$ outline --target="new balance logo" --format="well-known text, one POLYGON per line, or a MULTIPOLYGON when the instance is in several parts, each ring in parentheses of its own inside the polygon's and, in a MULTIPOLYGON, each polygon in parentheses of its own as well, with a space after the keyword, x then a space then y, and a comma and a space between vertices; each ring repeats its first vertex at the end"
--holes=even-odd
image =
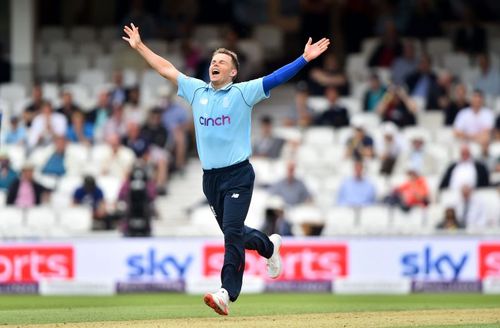
POLYGON ((231 198, 235 198, 235 199, 239 198, 239 194, 237 193, 233 193, 231 197, 231 198))

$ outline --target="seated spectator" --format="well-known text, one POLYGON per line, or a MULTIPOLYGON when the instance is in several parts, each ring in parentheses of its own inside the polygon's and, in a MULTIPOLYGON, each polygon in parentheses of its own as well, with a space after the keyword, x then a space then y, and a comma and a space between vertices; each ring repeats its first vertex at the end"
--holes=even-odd
POLYGON ((110 100, 110 104, 111 106, 120 105, 124 105, 124 104, 127 99, 127 90, 124 85, 123 82, 123 73, 120 71, 115 71, 113 74, 112 79, 113 87, 109 93, 110 100))
POLYGON ((473 186, 474 188, 485 187, 489 187, 489 172, 485 165, 480 162, 473 159, 471 155, 469 146, 466 144, 462 144, 460 148, 460 160, 449 165, 444 174, 439 187, 440 190, 448 188, 455 190, 459 190, 463 185, 473 186))
POLYGON ((481 150, 480 155, 477 159, 479 161, 483 163, 486 167, 489 173, 490 172, 494 172, 496 168, 496 164, 499 159, 500 161, 500 156, 496 156, 490 152, 490 145, 488 144, 481 144, 480 146, 481 150))
POLYGON ((375 73, 371 73, 369 81, 369 89, 365 93, 363 101, 363 110, 367 112, 371 112, 375 110, 378 104, 383 98, 386 92, 386 88, 381 82, 377 74, 375 73))
POLYGON ((474 82, 474 88, 479 90, 485 95, 489 97, 497 97, 500 93, 500 73, 498 68, 491 65, 490 59, 488 54, 483 53, 483 54, 478 55, 477 60, 479 67, 479 75, 478 79, 474 82))
POLYGON ((145 111, 141 108, 140 103, 140 90, 137 86, 129 89, 128 99, 124 106, 124 120, 126 124, 133 122, 140 125, 144 123, 145 119, 145 111))
POLYGON ((168 134, 173 141, 174 146, 171 150, 174 156, 175 160, 174 164, 176 169, 181 170, 184 168, 186 161, 186 154, 188 146, 188 138, 190 131, 191 122, 186 109, 174 100, 175 92, 165 90, 161 90, 162 94, 162 99, 159 108, 163 109, 162 119, 163 125, 167 130, 168 134))
POLYGON ((54 138, 54 143, 55 147, 54 151, 50 156, 44 165, 41 171, 43 174, 56 176, 60 177, 66 174, 66 145, 67 143, 64 137, 59 136, 54 138))
POLYGON ((38 115, 42 106, 45 101, 43 98, 43 93, 41 84, 35 84, 32 89, 32 95, 29 103, 24 110, 22 116, 25 126, 30 127, 35 116, 38 115))
POLYGON ((156 185, 149 175, 147 169, 138 162, 135 163, 121 187, 119 194, 119 200, 125 205, 124 218, 124 234, 127 236, 150 236, 151 232, 151 221, 156 214, 154 206, 154 201, 156 198, 156 185))
POLYGON ((461 225, 467 228, 484 228, 488 226, 487 218, 486 205, 479 196, 474 194, 473 189, 474 188, 466 184, 460 187, 460 197, 455 204, 454 208, 457 215, 457 219, 461 225))
POLYGON ((494 116, 491 109, 484 107, 483 95, 481 91, 475 90, 471 98, 471 106, 463 109, 458 114, 453 124, 455 136, 462 141, 476 142, 480 144, 485 144, 489 143, 491 134, 494 124, 494 116))
POLYGON ((392 21, 386 21, 385 26, 384 33, 380 41, 380 42, 369 57, 368 63, 369 67, 384 67, 389 68, 397 57, 401 56, 403 51, 403 47, 398 35, 395 23, 392 21))
POLYGON ((442 99, 440 106, 443 109, 445 118, 445 126, 452 126, 459 112, 464 108, 469 107, 469 103, 467 99, 467 92, 465 84, 460 83, 455 86, 454 91, 454 97, 451 99, 442 99))
POLYGON ((135 155, 133 151, 129 148, 121 144, 119 135, 113 134, 108 137, 106 147, 103 156, 97 160, 97 164, 99 168, 99 173, 105 175, 111 175, 119 178, 123 178, 127 175, 131 168, 135 160, 135 155))
POLYGON ((163 126, 162 119, 162 110, 159 108, 154 108, 148 115, 147 122, 141 127, 140 135, 144 137, 148 142, 149 144, 159 148, 164 151, 166 151, 167 144, 168 138, 168 133, 167 129, 163 126))
POLYGON ((420 98, 424 100, 426 109, 434 109, 438 108, 439 88, 436 75, 432 70, 431 62, 431 58, 429 55, 425 54, 420 58, 417 70, 407 76, 405 82, 409 91, 408 92, 411 96, 420 98))
POLYGON ((261 231, 265 233, 266 235, 279 234, 282 236, 293 236, 291 224, 286 220, 284 209, 285 205, 282 199, 278 196, 273 196, 268 199, 266 209, 265 217, 265 221, 261 231))
POLYGON ((375 109, 383 121, 388 121, 393 123, 400 127, 404 127, 414 125, 416 124, 416 114, 418 110, 415 102, 407 94, 402 87, 392 86, 388 88, 388 89, 384 97, 378 104, 376 109, 375 109))
POLYGON ((392 122, 388 122, 383 124, 382 128, 383 134, 383 140, 377 144, 377 148, 376 152, 378 157, 380 161, 380 174, 391 176, 395 164, 402 151, 402 142, 398 132, 397 128, 392 122))
POLYGON ((55 111, 58 113, 63 114, 66 118, 67 122, 70 122, 72 116, 75 111, 81 111, 81 109, 73 102, 73 98, 72 93, 68 91, 64 91, 62 95, 62 105, 55 111))
POLYGON ((348 140, 346 146, 346 157, 351 158, 355 160, 372 159, 374 156, 374 145, 373 138, 366 133, 364 125, 360 120, 354 119, 352 123, 353 130, 353 134, 348 140))
POLYGON ((406 78, 417 69, 417 65, 418 63, 415 54, 415 48, 413 42, 409 41, 405 41, 403 44, 403 51, 402 55, 396 58, 393 62, 391 68, 391 78, 393 83, 398 86, 403 86, 406 82, 406 78))
POLYGON ((10 161, 7 154, 3 152, 0 152, 0 191, 7 191, 11 183, 17 179, 17 174, 12 168, 10 164, 10 161))
POLYGON ((449 102, 452 97, 453 87, 455 82, 455 78, 451 72, 447 70, 442 70, 438 75, 437 83, 438 87, 438 102, 437 100, 438 107, 434 108, 429 108, 432 110, 436 110, 445 108, 449 102))
POLYGON ((79 111, 74 111, 71 117, 71 123, 69 124, 66 136, 68 141, 82 144, 89 145, 93 143, 94 135, 94 128, 92 123, 85 121, 85 117, 83 113, 79 111))
POLYGON ((453 207, 449 207, 445 209, 444 218, 436 227, 436 229, 441 230, 454 230, 461 229, 465 228, 463 224, 458 221, 456 215, 455 210, 453 207))
POLYGON ((272 117, 265 115, 260 120, 260 135, 255 141, 253 145, 253 156, 267 158, 272 159, 276 159, 280 157, 283 146, 285 142, 282 138, 277 137, 273 135, 273 121, 272 117))
POLYGON ((94 177, 85 175, 83 185, 76 189, 73 194, 73 204, 78 205, 86 205, 92 208, 93 218, 93 229, 98 230, 102 229, 109 230, 113 229, 113 224, 115 220, 115 217, 107 212, 103 191, 96 183, 94 177))
POLYGON ((312 200, 311 194, 310 193, 305 185, 302 180, 298 179, 295 175, 295 168, 296 166, 294 162, 291 161, 287 163, 287 176, 283 179, 277 182, 271 186, 269 190, 270 194, 279 196, 282 198, 286 205, 292 206, 297 205, 308 202, 312 200))
POLYGON ((339 95, 338 90, 334 87, 328 87, 325 92, 325 96, 328 101, 329 105, 328 109, 319 115, 314 121, 314 125, 326 126, 330 126, 335 128, 339 128, 349 126, 350 122, 348 110, 344 106, 339 103, 339 95))
POLYGON ((314 115, 313 109, 309 107, 308 103, 309 95, 309 91, 306 82, 298 82, 295 92, 294 103, 289 114, 285 117, 284 124, 286 126, 290 126, 305 127, 309 126, 312 122, 314 115))
POLYGON ((26 208, 35 206, 43 203, 48 202, 50 190, 40 184, 33 179, 33 175, 34 167, 29 164, 25 164, 21 171, 20 177, 16 178, 10 185, 7 192, 7 205, 12 205, 21 208, 26 208))
POLYGON ((326 88, 331 87, 337 88, 338 91, 341 95, 348 96, 350 87, 347 77, 338 63, 337 57, 332 53, 328 53, 323 56, 322 66, 317 67, 313 67, 310 71, 308 78, 308 86, 309 90, 312 95, 323 95, 326 88))
POLYGON ((18 117, 13 115, 10 119, 10 127, 6 133, 4 142, 7 144, 14 145, 23 145, 26 143, 27 135, 27 130, 25 126, 20 122, 18 117))
POLYGON ((421 175, 417 168, 411 166, 411 163, 408 167, 408 180, 395 188, 391 194, 386 198, 386 202, 392 205, 397 205, 403 210, 407 211, 414 207, 425 207, 429 204, 430 194, 428 185, 425 177, 421 175))
POLYGON ((424 136, 418 133, 414 133, 413 135, 409 137, 410 141, 410 146, 408 150, 403 152, 397 161, 398 168, 404 165, 410 165, 415 168, 425 176, 429 175, 433 175, 438 173, 438 164, 435 159, 433 155, 427 149, 424 136))
POLYGON ((89 111, 86 115, 86 122, 91 123, 96 131, 99 131, 104 126, 108 119, 111 114, 112 108, 110 104, 110 99, 108 91, 101 91, 98 96, 97 105, 89 111))
POLYGON ((337 206, 361 207, 371 205, 375 203, 376 193, 375 184, 364 176, 363 161, 354 161, 354 177, 345 178, 341 183, 337 198, 337 206))
POLYGON ((500 141, 500 115, 498 115, 496 119, 495 124, 494 140, 499 141, 500 141))
POLYGON ((113 135, 118 135, 120 138, 126 135, 126 126, 125 121, 123 115, 123 105, 113 105, 112 112, 111 110, 111 115, 103 126, 99 130, 95 129, 95 133, 97 140, 104 140, 102 141, 108 140, 109 137, 113 135))
POLYGON ((461 52, 465 52, 469 54, 475 54, 480 53, 486 51, 487 42, 486 37, 486 33, 485 29, 481 26, 475 16, 474 11, 470 8, 466 8, 463 12, 464 18, 462 19, 462 23, 455 32, 454 39, 454 46, 456 51, 461 52))
POLYGON ((129 122, 127 125, 126 135, 122 138, 121 143, 125 146, 132 150, 137 158, 139 158, 145 153, 149 146, 149 141, 145 137, 141 135, 141 129, 139 124, 135 122, 129 122))
POLYGON ((29 129, 28 134, 28 145, 31 149, 37 146, 42 146, 51 143, 56 136, 65 136, 67 129, 67 121, 64 115, 59 113, 53 112, 52 105, 48 102, 44 102, 39 113, 33 120, 32 125, 29 129))

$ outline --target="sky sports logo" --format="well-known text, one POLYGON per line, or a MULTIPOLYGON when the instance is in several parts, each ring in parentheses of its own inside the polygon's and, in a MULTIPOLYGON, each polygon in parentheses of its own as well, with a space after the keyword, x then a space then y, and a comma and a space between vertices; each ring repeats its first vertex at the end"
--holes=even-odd
POLYGON ((486 243, 479 246, 479 254, 478 258, 479 262, 479 277, 482 279, 490 277, 500 278, 500 243, 486 243))
POLYGON ((200 125, 205 126, 223 126, 227 124, 231 124, 231 120, 230 116, 226 115, 222 115, 222 116, 214 118, 212 118, 200 116, 199 121, 200 125))
MULTIPOLYGON (((331 280, 336 277, 342 277, 347 276, 348 272, 347 253, 347 246, 343 244, 326 244, 294 243, 285 245, 281 248, 280 252, 282 259, 283 271, 278 280, 312 281, 325 280, 331 280)), ((203 275, 207 277, 214 276, 219 276, 224 260, 224 247, 221 245, 206 245, 203 251, 203 263, 202 265, 203 275)), ((263 277, 267 277, 266 259, 262 257, 255 251, 246 251, 245 274, 263 277)))
POLYGON ((74 277, 74 252, 72 246, 19 246, 7 247, 0 247, 0 283, 20 283, 37 282, 43 279, 51 278, 58 279, 69 279, 74 277))

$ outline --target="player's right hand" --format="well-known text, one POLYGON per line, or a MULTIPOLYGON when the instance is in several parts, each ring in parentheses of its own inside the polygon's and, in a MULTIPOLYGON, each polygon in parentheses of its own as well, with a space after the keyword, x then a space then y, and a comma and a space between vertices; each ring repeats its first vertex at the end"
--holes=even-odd
POLYGON ((137 47, 141 42, 141 41, 139 33, 139 29, 140 28, 136 27, 132 22, 130 26, 125 25, 123 30, 127 35, 129 37, 122 37, 122 39, 128 42, 133 49, 136 49, 137 47))

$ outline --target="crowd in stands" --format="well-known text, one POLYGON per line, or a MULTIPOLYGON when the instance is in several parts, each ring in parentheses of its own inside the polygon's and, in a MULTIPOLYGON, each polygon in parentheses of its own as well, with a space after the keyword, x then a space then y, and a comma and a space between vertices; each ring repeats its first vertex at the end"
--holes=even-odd
MULTIPOLYGON (((475 13, 450 1, 382 1, 379 6, 373 2, 347 1, 341 3, 340 41, 334 40, 345 53, 335 50, 309 65, 297 83, 293 99, 282 99, 291 109, 281 116, 269 111, 260 117, 260 128, 254 130, 253 160, 280 163, 283 175, 259 185, 270 194, 264 224, 266 233, 294 234, 287 209, 317 203, 320 195, 310 185, 312 176, 322 184, 335 177, 333 193, 328 195, 328 206, 359 208, 381 205, 408 212, 440 203, 443 207, 436 229, 455 229, 500 227, 499 213, 488 213, 488 204, 478 191, 484 189, 494 191, 500 182, 500 55, 493 50, 493 35, 476 18, 488 12, 475 13), (459 20, 451 32, 444 33, 441 17, 459 20), (448 190, 456 192, 457 198, 450 201, 439 197, 448 190), (433 48, 432 41, 445 36, 445 48, 433 48), (326 138, 313 141, 306 139, 316 131, 326 138), (291 137, 286 131, 300 132, 300 138, 291 137)), ((98 229, 116 228, 120 211, 132 213, 132 209, 120 209, 119 200, 128 203, 132 198, 146 200, 150 204, 159 195, 168 195, 170 174, 182 174, 191 148, 192 123, 186 106, 176 99, 174 90, 167 84, 144 83, 149 72, 141 73, 135 60, 128 68, 129 54, 118 48, 109 50, 115 65, 123 70, 100 70, 112 82, 89 87, 92 99, 86 104, 69 84, 61 84, 59 95, 47 97, 43 80, 33 86, 31 96, 20 110, 11 110, 1 145, 22 147, 26 162, 15 170, 5 152, 0 152, 0 189, 5 191, 7 204, 28 207, 47 202, 63 177, 74 175, 84 177, 81 185, 73 190, 71 203, 90 205, 98 229), (104 176, 121 181, 115 204, 107 200, 106 191, 98 185, 104 176), (133 179, 147 179, 145 198, 133 196, 133 179)), ((230 27, 213 25, 218 32, 213 35, 202 29, 197 40, 192 20, 180 20, 181 15, 158 25, 155 18, 140 6, 132 8, 123 22, 135 21, 147 43, 160 47, 164 39, 168 51, 160 54, 179 62, 181 71, 205 80, 212 47, 225 46, 240 53, 241 70, 238 77, 243 80, 263 75, 264 69, 288 58, 288 54, 280 44, 264 44, 266 39, 259 39, 258 24, 273 23, 288 37, 306 34, 318 39, 333 25, 330 15, 331 1, 301 1, 298 17, 278 15, 274 6, 267 15, 243 2, 234 2, 231 7, 232 15, 241 19, 230 27), (255 9, 260 15, 241 15, 255 9)), ((200 22, 216 24, 222 19, 217 10, 223 1, 215 1, 210 5, 196 1, 200 22)), ((53 82, 76 82, 72 79, 58 73, 53 82)), ((307 234, 321 233, 321 229, 304 225, 307 234)), ((141 209, 153 215, 155 209, 141 209)))

